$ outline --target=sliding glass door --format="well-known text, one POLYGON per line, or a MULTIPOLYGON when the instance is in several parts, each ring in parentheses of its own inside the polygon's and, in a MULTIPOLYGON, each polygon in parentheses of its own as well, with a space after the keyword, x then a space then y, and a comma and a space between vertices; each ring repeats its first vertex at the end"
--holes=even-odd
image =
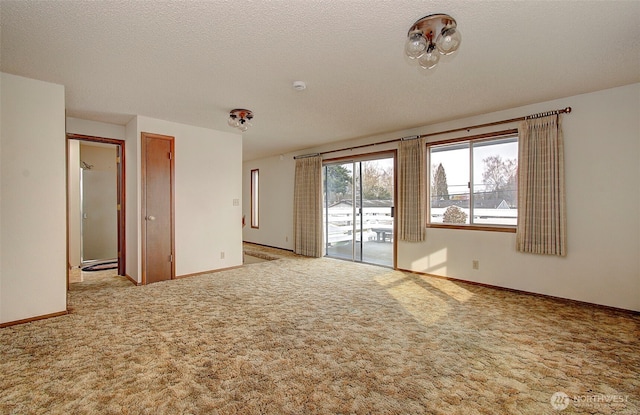
POLYGON ((324 168, 324 239, 327 256, 344 259, 392 267, 394 266, 394 159, 393 154, 386 153, 378 158, 362 158, 325 163, 324 168))

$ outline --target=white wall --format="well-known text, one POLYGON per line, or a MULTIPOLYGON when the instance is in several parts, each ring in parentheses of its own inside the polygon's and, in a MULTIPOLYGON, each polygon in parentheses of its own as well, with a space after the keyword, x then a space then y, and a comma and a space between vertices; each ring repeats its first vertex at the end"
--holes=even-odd
MULTIPOLYGON (((427 241, 423 243, 399 243, 397 268, 428 273, 610 306, 640 311, 640 153, 640 83, 626 86, 527 106, 469 118, 302 151, 300 154, 345 147, 513 118, 533 113, 572 106, 573 112, 563 117, 568 218, 568 255, 564 258, 517 253, 515 249, 515 234, 505 233, 442 229, 428 229, 427 241), (480 260, 480 270, 472 270, 472 260, 480 260)), ((278 189, 277 197, 261 197, 261 230, 244 230, 245 240, 290 249, 293 245, 282 243, 282 229, 290 233, 292 217, 294 165, 290 155, 286 155, 284 165, 280 166, 276 157, 246 162, 243 167, 244 200, 249 199, 248 174, 251 169, 260 168, 262 189, 278 189)), ((433 137, 432 141, 464 135, 458 133, 433 137)), ((381 151, 381 147, 363 148, 362 152, 381 151)), ((512 128, 516 124, 496 126, 493 130, 512 128)), ((327 157, 337 157, 355 152, 334 153, 327 157)), ((470 135, 492 130, 488 128, 483 130, 472 130, 470 135)))
POLYGON ((241 163, 242 139, 240 135, 175 123, 137 115, 125 126, 121 126, 72 118, 67 118, 67 132, 87 135, 125 140, 126 200, 126 274, 135 281, 142 282, 141 260, 141 148, 140 133, 145 132, 175 136, 176 219, 176 275, 178 276, 242 265, 241 228, 241 206, 233 206, 233 198, 242 203, 241 163), (220 258, 220 252, 225 252, 225 259, 220 258))
POLYGON ((77 134, 104 138, 108 138, 120 140, 125 140, 125 126, 75 118, 71 117, 66 117, 66 129, 67 133, 77 134))
POLYGON ((243 197, 242 211, 246 218, 246 225, 243 231, 243 239, 250 242, 293 250, 293 194, 295 162, 291 155, 282 155, 244 163, 242 171, 243 197), (251 228, 251 197, 250 193, 251 185, 250 171, 254 169, 259 169, 259 228, 255 229, 251 228))
POLYGON ((66 200, 64 86, 53 84, 2 73, 0 77, 1 92, 0 177, 0 323, 4 323, 66 311, 66 200))
POLYGON ((81 172, 80 165, 80 141, 76 140, 69 140, 67 144, 68 153, 67 164, 68 171, 67 176, 68 181, 67 185, 68 199, 68 244, 69 266, 77 268, 81 265, 81 230, 80 193, 80 176, 81 172))
MULTIPOLYGON (((166 135, 175 137, 175 246, 176 276, 186 275, 242 265, 242 227, 241 223, 242 189, 242 135, 235 134, 138 116, 136 141, 140 141, 141 132, 166 135), (234 207, 234 199, 238 200, 238 205, 234 207), (220 257, 224 251, 224 260, 220 257)), ((138 255, 142 246, 138 243, 138 255)))

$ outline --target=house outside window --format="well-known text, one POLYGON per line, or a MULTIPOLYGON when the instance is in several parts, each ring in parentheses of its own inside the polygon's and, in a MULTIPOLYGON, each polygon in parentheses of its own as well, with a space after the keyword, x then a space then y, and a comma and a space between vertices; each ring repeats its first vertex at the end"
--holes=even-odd
POLYGON ((510 231, 515 229, 517 222, 517 187, 518 141, 517 133, 513 132, 511 134, 473 139, 454 140, 427 144, 429 163, 429 225, 471 228, 505 228, 510 231))

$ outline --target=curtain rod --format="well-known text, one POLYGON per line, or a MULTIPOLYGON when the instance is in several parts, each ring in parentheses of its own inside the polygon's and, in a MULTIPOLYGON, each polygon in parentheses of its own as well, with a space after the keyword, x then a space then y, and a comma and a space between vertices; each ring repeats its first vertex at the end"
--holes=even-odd
POLYGON ((294 159, 299 159, 312 157, 319 156, 323 153, 311 153, 313 154, 308 154, 304 155, 294 156, 294 159))
POLYGON ((498 125, 539 118, 551 115, 558 115, 564 113, 571 113, 572 109, 571 107, 565 107, 567 108, 537 113, 520 117, 510 119, 487 123, 458 128, 436 132, 419 135, 393 139, 384 141, 339 149, 304 155, 294 156, 295 159, 317 156, 321 156, 327 154, 379 145, 406 140, 428 137, 455 132, 481 128, 498 125))

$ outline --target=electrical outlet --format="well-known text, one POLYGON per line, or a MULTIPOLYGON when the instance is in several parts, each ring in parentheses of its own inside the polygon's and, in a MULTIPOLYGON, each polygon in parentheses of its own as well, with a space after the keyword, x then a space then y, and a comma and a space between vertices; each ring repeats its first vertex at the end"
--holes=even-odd
POLYGON ((225 253, 226 252, 222 251, 220 253, 220 259, 225 259, 225 253))
POLYGON ((239 199, 235 198, 234 200, 233 198, 233 206, 239 206, 239 199))
POLYGON ((473 260, 472 263, 472 268, 475 270, 479 270, 479 260, 473 260))

